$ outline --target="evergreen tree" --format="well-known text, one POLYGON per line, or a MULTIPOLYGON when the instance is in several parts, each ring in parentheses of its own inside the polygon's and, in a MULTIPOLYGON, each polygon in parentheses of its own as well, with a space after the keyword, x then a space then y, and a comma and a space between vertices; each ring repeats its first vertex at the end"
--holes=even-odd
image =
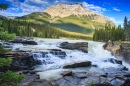
POLYGON ((6 10, 7 9, 9 5, 7 4, 0 4, 0 10, 6 10))
POLYGON ((125 15, 124 22, 124 29, 127 30, 128 26, 127 21, 127 17, 125 15))
POLYGON ((115 26, 113 28, 111 25, 107 25, 106 23, 105 28, 106 29, 95 29, 95 32, 93 36, 93 40, 96 41, 106 41, 111 40, 116 41, 120 40, 124 41, 125 39, 125 37, 126 33, 125 35, 125 30, 121 28, 120 24, 116 29, 115 26))

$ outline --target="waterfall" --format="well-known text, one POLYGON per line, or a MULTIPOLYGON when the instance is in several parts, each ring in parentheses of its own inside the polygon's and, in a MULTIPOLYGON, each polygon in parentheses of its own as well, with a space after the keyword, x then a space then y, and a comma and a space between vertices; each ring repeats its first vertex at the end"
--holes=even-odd
POLYGON ((42 40, 42 41, 37 43, 39 43, 39 45, 31 45, 21 46, 19 50, 30 50, 36 53, 33 53, 33 57, 35 61, 36 65, 35 70, 41 71, 45 71, 43 72, 39 72, 41 78, 48 77, 48 76, 51 77, 53 76, 56 77, 57 73, 60 74, 58 73, 62 71, 67 69, 63 69, 63 66, 69 64, 77 62, 91 61, 93 63, 91 64, 95 66, 96 69, 94 69, 94 67, 86 68, 77 68, 72 70, 78 71, 82 71, 80 72, 87 71, 99 71, 103 69, 110 68, 112 68, 111 67, 115 69, 121 67, 121 66, 119 63, 118 65, 116 59, 113 55, 112 57, 111 52, 108 51, 103 49, 103 47, 104 43, 100 42, 87 41, 81 40, 70 40, 52 39, 43 39, 45 40, 39 39, 36 40, 39 41, 37 40, 42 40), (77 42, 88 42, 88 53, 84 53, 84 52, 78 50, 74 50, 62 49, 58 47, 62 42, 76 43, 77 42), (59 49, 61 51, 56 51, 59 49), (50 51, 52 50, 57 50, 55 51, 50 51), (94 70, 91 70, 92 69, 94 70))
MULTIPOLYGON (((44 53, 46 52, 38 53, 34 53, 33 55, 34 59, 39 61, 43 64, 40 64, 44 66, 45 64, 46 66, 45 65, 46 69, 50 69, 54 68, 52 69, 62 68, 64 65, 73 63, 75 62, 90 61, 92 62, 92 65, 97 65, 98 68, 103 68, 116 67, 120 65, 118 64, 116 64, 115 59, 115 57, 111 55, 112 54, 108 51, 103 49, 103 47, 104 43, 96 42, 88 41, 88 47, 89 45, 88 50, 90 52, 86 53, 76 50, 74 50, 60 49, 66 53, 66 54, 65 58, 60 58, 61 53, 60 55, 59 51, 55 52, 57 51, 53 52, 51 51, 47 53, 48 52, 44 53)), ((56 45, 60 42, 57 42, 57 44, 55 43, 53 44, 52 42, 51 45, 47 46, 49 47, 54 46, 52 47, 57 47, 56 45)), ((44 47, 45 45, 45 44, 47 45, 51 43, 44 43, 44 47)))

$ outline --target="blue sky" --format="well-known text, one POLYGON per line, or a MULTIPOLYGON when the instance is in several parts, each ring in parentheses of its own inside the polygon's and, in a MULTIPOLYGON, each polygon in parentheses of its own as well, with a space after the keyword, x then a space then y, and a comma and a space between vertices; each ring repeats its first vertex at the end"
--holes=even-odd
POLYGON ((82 3, 85 8, 91 10, 92 10, 98 13, 102 14, 107 17, 109 18, 116 23, 116 25, 122 24, 123 26, 123 21, 125 16, 127 16, 127 18, 130 18, 130 4, 129 6, 130 1, 128 0, 0 0, 0 3, 7 3, 9 4, 9 8, 7 10, 3 11, 0 12, 0 15, 9 16, 21 16, 34 12, 41 12, 45 9, 52 5, 61 4, 61 3, 63 4, 67 4, 82 3))

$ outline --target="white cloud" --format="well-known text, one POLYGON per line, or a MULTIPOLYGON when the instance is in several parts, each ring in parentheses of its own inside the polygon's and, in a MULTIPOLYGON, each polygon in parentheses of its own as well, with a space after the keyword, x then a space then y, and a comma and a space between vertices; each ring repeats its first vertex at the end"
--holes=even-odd
POLYGON ((115 7, 113 7, 113 10, 116 11, 121 11, 121 10, 115 7))
POLYGON ((18 0, 5 0, 11 2, 15 7, 19 7, 20 3, 20 1, 18 0))
POLYGON ((116 22, 114 23, 118 26, 119 25, 123 25, 123 21, 115 19, 114 17, 107 17, 114 22, 116 22))
POLYGON ((48 4, 48 1, 46 0, 25 0, 25 4, 26 3, 30 4, 28 3, 35 5, 39 5, 48 4))
MULTIPOLYGON (((20 15, 16 13, 18 13, 18 11, 22 13, 20 14, 24 14, 22 15, 27 14, 34 12, 41 12, 48 7, 52 5, 54 5, 62 3, 67 4, 71 4, 79 2, 79 3, 83 1, 81 0, 26 0, 23 2, 18 1, 20 0, 7 0, 5 1, 10 1, 13 5, 13 7, 9 8, 8 12, 7 9, 5 12, 1 12, 3 13, 7 12, 9 16, 10 15, 14 15, 12 14, 18 15, 20 15)), ((94 4, 89 4, 85 2, 82 3, 85 8, 89 10, 92 10, 98 13, 103 13, 104 11, 108 11, 106 9, 99 6, 95 6, 94 4)))
POLYGON ((29 13, 43 11, 41 10, 44 10, 39 7, 31 5, 29 5, 25 3, 21 3, 21 8, 24 14, 25 13, 29 13))
POLYGON ((2 11, 1 14, 5 16, 22 16, 27 14, 25 13, 15 13, 8 11, 2 11))
POLYGON ((14 11, 19 11, 21 9, 19 8, 10 8, 7 10, 14 11))
POLYGON ((107 11, 106 8, 103 8, 99 6, 95 6, 94 4, 89 4, 85 2, 82 3, 85 8, 89 10, 92 10, 98 13, 104 13, 102 12, 107 11))

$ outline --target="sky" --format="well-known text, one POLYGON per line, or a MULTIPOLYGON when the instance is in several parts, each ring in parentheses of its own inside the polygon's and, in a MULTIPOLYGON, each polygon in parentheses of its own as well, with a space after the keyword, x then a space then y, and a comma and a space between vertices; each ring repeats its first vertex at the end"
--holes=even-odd
POLYGON ((121 25, 119 24, 123 25, 124 17, 126 16, 129 20, 130 18, 130 4, 129 6, 130 1, 128 0, 0 0, 0 3, 5 3, 9 4, 9 8, 8 9, 4 11, 0 11, 0 15, 9 16, 21 16, 29 14, 33 12, 42 12, 49 7, 53 5, 62 4, 72 4, 79 3, 83 4, 83 5, 85 8, 86 9, 94 11, 99 14, 102 14, 110 19, 114 22, 117 24, 115 25, 121 25))

